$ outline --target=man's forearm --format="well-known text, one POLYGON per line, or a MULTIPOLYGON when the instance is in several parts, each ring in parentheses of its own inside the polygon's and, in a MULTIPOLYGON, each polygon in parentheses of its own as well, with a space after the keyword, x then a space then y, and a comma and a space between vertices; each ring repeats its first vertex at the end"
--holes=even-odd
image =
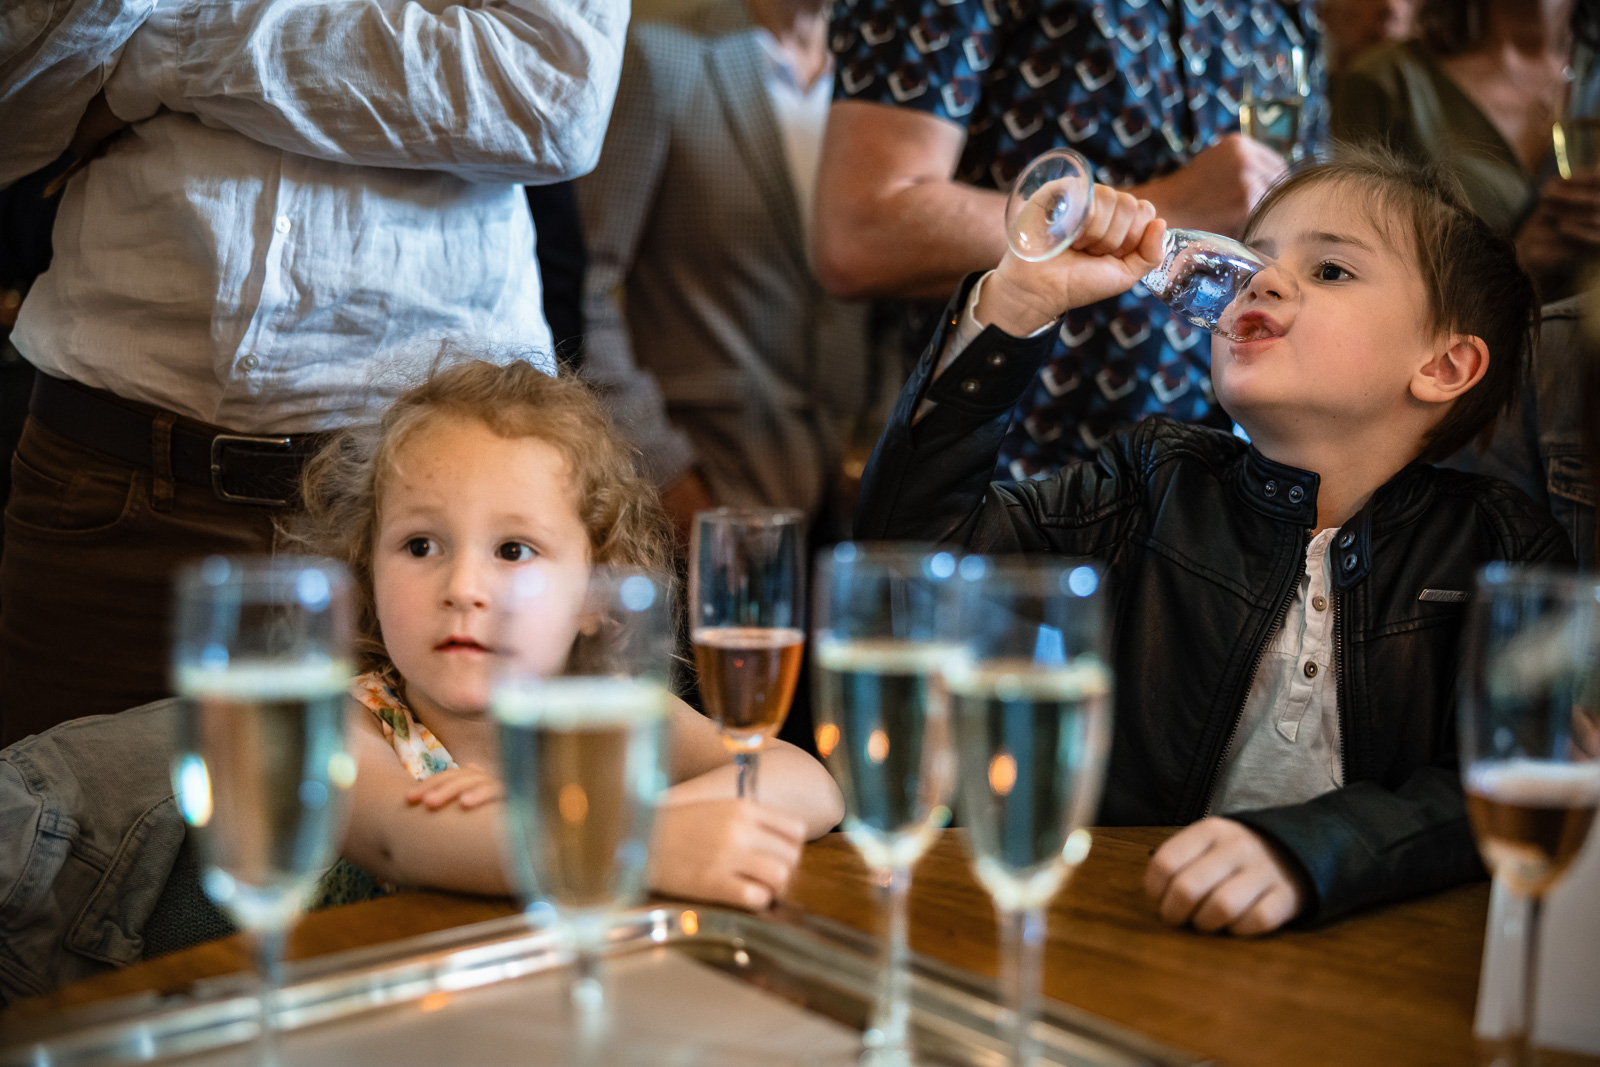
POLYGON ((890 191, 854 219, 852 240, 856 243, 847 295, 852 297, 879 296, 913 299, 939 299, 947 296, 972 271, 991 268, 1005 253, 1003 194, 947 179, 906 184, 890 191))

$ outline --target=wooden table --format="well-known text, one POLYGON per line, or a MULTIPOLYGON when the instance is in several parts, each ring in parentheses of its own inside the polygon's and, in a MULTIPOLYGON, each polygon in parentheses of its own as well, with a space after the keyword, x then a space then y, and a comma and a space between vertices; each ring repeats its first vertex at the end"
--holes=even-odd
MULTIPOLYGON (((1139 885, 1148 855, 1171 830, 1118 828, 1097 831, 1091 857, 1052 908, 1044 993, 1190 1052, 1238 1067, 1297 1065, 1459 1065, 1473 1062, 1471 1030, 1488 895, 1483 883, 1374 911, 1319 931, 1289 931, 1251 942, 1166 928, 1157 920, 1139 885)), ((970 874, 962 834, 948 830, 916 870, 911 903, 912 949, 989 975, 996 970, 996 942, 992 905, 970 874)), ((310 915, 298 928, 289 950, 293 959, 344 950, 509 914, 511 903, 435 893, 412 893, 310 915)), ((229 938, 82 982, 14 1007, 0 1022, 141 991, 180 992, 191 982, 248 967, 248 951, 241 938, 229 938)), ((788 897, 793 905, 877 933, 883 924, 870 874, 840 834, 809 845, 788 897)), ((1546 1063, 1595 1063, 1585 1058, 1550 1057, 1546 1063)))

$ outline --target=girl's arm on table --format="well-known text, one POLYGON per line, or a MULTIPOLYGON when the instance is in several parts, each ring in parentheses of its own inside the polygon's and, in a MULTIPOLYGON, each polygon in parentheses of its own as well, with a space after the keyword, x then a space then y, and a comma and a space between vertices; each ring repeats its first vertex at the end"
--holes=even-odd
POLYGON ((418 783, 408 774, 370 716, 362 712, 350 733, 358 770, 342 852, 346 858, 384 881, 486 895, 506 895, 511 891, 503 866, 504 805, 497 799, 469 809, 455 802, 436 809, 408 800, 418 783))
MULTIPOLYGON (((836 784, 823 766, 807 753, 793 745, 774 739, 764 746, 759 757, 758 795, 761 804, 795 816, 803 822, 805 839, 814 839, 831 830, 843 818, 843 801, 836 784)), ((736 797, 737 769, 715 723, 679 700, 673 708, 671 786, 662 802, 671 804, 718 799, 730 799, 736 797)))

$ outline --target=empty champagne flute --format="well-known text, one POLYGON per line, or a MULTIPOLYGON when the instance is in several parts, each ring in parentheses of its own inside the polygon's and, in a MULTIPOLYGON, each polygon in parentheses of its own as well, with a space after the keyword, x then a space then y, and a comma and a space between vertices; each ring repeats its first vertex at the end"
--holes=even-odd
POLYGON ((1496 1063, 1532 1064, 1537 955, 1541 901, 1583 847, 1600 804, 1600 588, 1594 577, 1492 563, 1480 573, 1469 618, 1460 689, 1460 761, 1468 811, 1481 854, 1497 883, 1527 902, 1527 920, 1522 927, 1526 953, 1514 1030, 1496 1063))
POLYGON ((197 834, 204 892, 253 938, 260 980, 258 1060, 263 1064, 276 1063, 275 998, 286 937, 322 873, 331 865, 343 830, 348 789, 354 783, 356 764, 346 745, 347 688, 352 674, 352 616, 348 575, 339 564, 326 560, 281 555, 276 558, 208 558, 177 575, 173 673, 175 688, 186 704, 171 773, 180 813, 197 834))
MULTIPOLYGON (((1224 314, 1266 263, 1260 255, 1235 240, 1203 230, 1167 229, 1160 265, 1141 280, 1147 289, 1187 321, 1220 336, 1244 340, 1230 332, 1224 314)), ((1028 164, 1015 180, 1006 205, 1006 234, 1009 247, 1018 258, 1040 263, 1063 253, 1082 232, 1088 217, 1093 185, 1092 172, 1083 157, 1072 149, 1058 148, 1046 152, 1028 164)))
POLYGON ((720 727, 724 743, 734 755, 738 767, 737 796, 755 799, 759 751, 778 732, 789 710, 798 679, 803 649, 803 578, 805 527, 802 513, 793 509, 719 508, 696 512, 690 547, 690 629, 704 710, 720 727))
POLYGON ((910 1011, 907 960, 907 902, 912 868, 947 820, 953 770, 946 705, 939 673, 962 651, 950 634, 953 620, 947 590, 958 566, 955 554, 922 545, 842 543, 818 555, 814 618, 814 680, 817 747, 845 797, 844 831, 887 889, 889 917, 886 957, 879 1001, 867 1032, 864 1061, 883 1066, 913 1063, 908 1031, 910 1011))
POLYGON ((1002 950, 1000 981, 1007 1005, 1006 1024, 1014 1065, 1032 1064, 1038 1051, 1031 1031, 1038 1011, 1047 905, 1090 851, 1088 825, 1098 808, 1110 738, 1112 674, 1107 663, 1100 574, 1091 566, 1053 558, 996 560, 973 556, 962 560, 957 586, 958 625, 969 652, 945 671, 955 740, 960 757, 958 803, 969 832, 976 876, 993 898, 1000 918, 1002 950))
POLYGON ((490 698, 506 792, 508 867, 525 901, 551 905, 573 952, 574 1059, 594 1063, 619 1053, 611 1039, 601 960, 613 915, 642 896, 656 802, 668 783, 668 741, 673 634, 668 579, 644 571, 601 566, 584 575, 530 567, 519 574, 495 610, 495 675, 490 698))

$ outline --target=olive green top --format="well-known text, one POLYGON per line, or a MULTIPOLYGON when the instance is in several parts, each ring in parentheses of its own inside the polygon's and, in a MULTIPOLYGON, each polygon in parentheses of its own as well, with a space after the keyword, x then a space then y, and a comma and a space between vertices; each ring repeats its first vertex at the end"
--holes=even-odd
POLYGON ((1548 153, 1539 173, 1531 175, 1501 133, 1477 105, 1442 68, 1437 58, 1420 42, 1410 41, 1377 47, 1365 55, 1332 86, 1331 134, 1339 141, 1385 141, 1393 150, 1419 161, 1443 163, 1461 182, 1472 207, 1499 235, 1512 236, 1532 210, 1541 184, 1555 172, 1553 153, 1548 153))

